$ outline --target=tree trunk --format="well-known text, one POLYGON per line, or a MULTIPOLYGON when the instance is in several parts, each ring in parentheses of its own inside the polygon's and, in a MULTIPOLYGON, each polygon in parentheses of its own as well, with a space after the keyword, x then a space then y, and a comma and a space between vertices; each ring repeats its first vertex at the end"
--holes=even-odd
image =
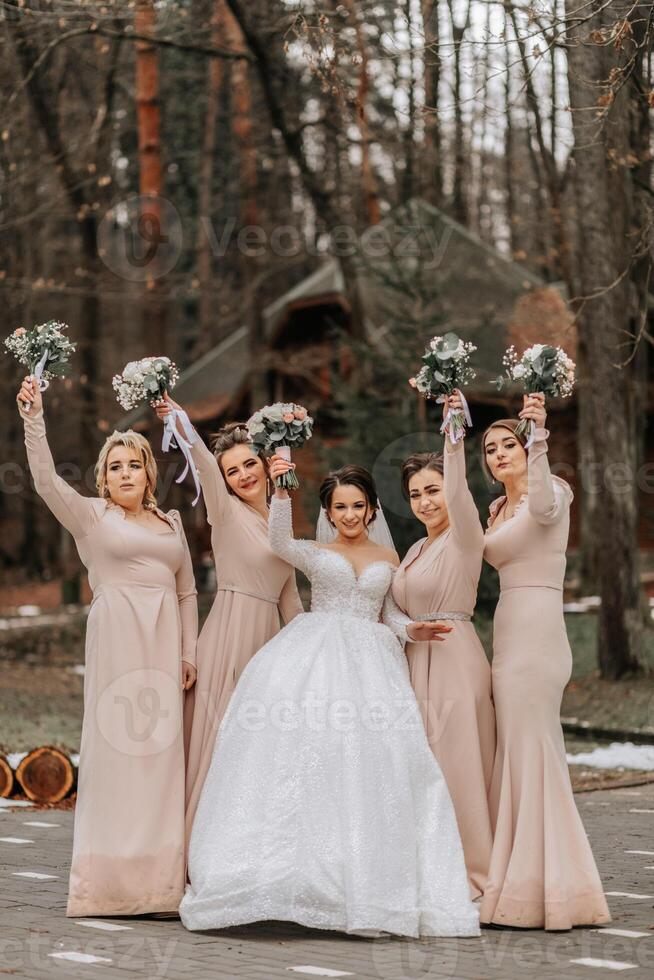
MULTIPOLYGON (((139 168, 139 187, 142 198, 140 218, 150 230, 149 235, 155 243, 165 231, 162 227, 162 217, 160 203, 162 188, 161 134, 159 68, 159 50, 156 44, 145 41, 136 41, 136 96, 139 168)), ((166 307, 158 265, 159 248, 155 248, 147 272, 147 291, 144 296, 143 321, 143 334, 151 346, 149 353, 153 355, 166 353, 166 307)), ((140 35, 154 35, 156 28, 154 0, 137 0, 134 20, 136 33, 140 35)))
MULTIPOLYGON (((261 26, 250 13, 250 8, 241 0, 225 0, 240 27, 246 42, 254 57, 260 84, 274 125, 280 133, 287 152, 296 165, 304 187, 314 206, 318 219, 323 222, 326 229, 332 230, 342 223, 342 217, 335 203, 334 188, 326 187, 320 173, 312 168, 303 144, 301 121, 296 114, 288 115, 286 94, 288 85, 292 84, 292 77, 287 66, 281 39, 277 33, 269 29, 270 25, 261 26)), ((366 336, 363 311, 357 276, 357 262, 355 257, 343 254, 340 259, 350 310, 351 331, 358 339, 366 336)))
POLYGON ((634 463, 636 458, 636 429, 632 406, 634 387, 633 362, 624 366, 625 338, 633 329, 629 277, 620 278, 632 247, 626 233, 634 216, 628 215, 631 175, 625 166, 611 171, 607 160, 620 129, 620 116, 630 111, 628 88, 624 87, 612 108, 602 115, 592 109, 613 68, 620 69, 622 56, 615 48, 595 43, 588 33, 615 21, 615 7, 601 11, 590 23, 578 27, 573 19, 579 10, 574 0, 565 0, 568 19, 568 75, 574 139, 575 173, 580 243, 580 275, 583 297, 578 316, 580 351, 580 459, 582 486, 590 494, 594 481, 596 492, 590 531, 597 539, 597 573, 601 602, 598 618, 598 657, 602 677, 616 679, 638 668, 642 653, 642 627, 634 463))
POLYGON ((439 114, 439 91, 441 68, 439 10, 438 0, 421 0, 423 31, 425 39, 424 55, 425 119, 425 144, 424 167, 421 183, 426 200, 438 207, 442 206, 443 190, 442 141, 439 114))
POLYGON ((366 219, 369 225, 378 224, 381 218, 377 182, 372 165, 370 151, 372 136, 368 120, 369 72, 367 43, 361 18, 353 0, 345 0, 344 4, 350 15, 349 20, 355 31, 357 51, 360 59, 356 100, 356 115, 361 144, 361 179, 364 198, 366 219))
POLYGON ((548 194, 556 248, 556 259, 553 263, 548 254, 549 280, 562 278, 571 294, 573 289, 573 281, 570 260, 570 248, 564 220, 562 197, 562 181, 558 173, 556 160, 545 140, 545 128, 531 70, 528 61, 524 39, 520 32, 515 5, 505 0, 505 5, 509 10, 523 70, 527 107, 533 118, 536 141, 538 146, 543 181, 539 175, 539 185, 543 182, 548 194))
MULTIPOLYGON (((204 132, 198 179, 198 219, 196 245, 197 274, 199 283, 198 328, 192 356, 196 359, 207 352, 218 339, 213 330, 215 315, 215 298, 211 288, 214 268, 211 237, 207 232, 204 221, 211 218, 213 211, 214 157, 222 89, 225 77, 224 65, 220 59, 209 59, 207 70, 207 100, 204 124, 204 132)), ((224 0, 214 0, 211 21, 211 44, 216 45, 222 42, 226 14, 224 0)))
POLYGON ((466 190, 466 160, 463 112, 462 61, 462 47, 470 21, 471 2, 468 0, 465 19, 463 25, 457 25, 454 10, 453 0, 448 0, 454 51, 454 160, 453 192, 452 209, 454 217, 463 225, 467 225, 468 219, 468 206, 466 190))
MULTIPOLYGON (((91 206, 97 202, 86 197, 87 174, 76 166, 65 142, 57 96, 33 69, 41 53, 33 41, 31 23, 24 15, 18 0, 7 0, 6 18, 13 27, 9 35, 13 37, 17 57, 32 109, 42 131, 67 197, 72 213, 78 221, 84 278, 86 282, 94 285, 97 281, 99 265, 96 213, 91 206)), ((97 369, 99 354, 99 301, 96 289, 90 289, 84 296, 78 348, 81 361, 80 383, 82 398, 80 424, 82 439, 94 440, 97 434, 97 369)))

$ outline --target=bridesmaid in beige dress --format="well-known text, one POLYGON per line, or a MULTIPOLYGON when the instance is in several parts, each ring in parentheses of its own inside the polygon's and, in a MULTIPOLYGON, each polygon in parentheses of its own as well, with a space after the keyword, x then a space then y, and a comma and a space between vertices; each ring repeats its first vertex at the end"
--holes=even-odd
MULTIPOLYGON (((439 619, 452 628, 440 646, 433 642, 408 643, 406 647, 412 684, 422 711, 430 746, 446 779, 453 802, 463 846, 472 899, 478 898, 483 892, 490 862, 492 834, 488 800, 495 750, 495 720, 492 700, 490 666, 471 620, 475 605, 485 539, 477 510, 467 484, 463 440, 454 445, 447 436, 444 455, 422 452, 408 458, 403 465, 403 481, 414 515, 424 524, 428 534, 409 549, 395 576, 392 592, 397 605, 413 619, 439 619)), ((457 393, 444 410, 461 406, 457 393)))
POLYGON ((543 394, 527 395, 519 417, 535 421, 535 440, 526 452, 524 437, 515 437, 515 420, 501 420, 489 428, 483 438, 484 460, 494 480, 504 484, 505 495, 493 502, 486 537, 485 559, 499 571, 501 591, 494 621, 493 691, 497 718, 498 743, 490 799, 495 831, 489 878, 481 906, 482 923, 563 931, 578 925, 595 925, 611 921, 596 865, 573 798, 560 720, 562 694, 571 672, 572 659, 564 622, 562 594, 572 492, 567 483, 549 473, 545 403, 543 394))
MULTIPOLYGON (((272 552, 268 540, 267 471, 263 462, 253 451, 245 425, 232 423, 219 432, 211 452, 197 433, 191 450, 199 475, 209 523, 212 529, 211 539, 217 578, 217 594, 198 640, 198 679, 184 710, 191 728, 187 760, 186 825, 188 843, 197 806, 210 763, 219 726, 239 677, 253 655, 280 630, 280 614, 286 624, 304 610, 297 589, 294 568, 272 552)), ((169 396, 157 409, 157 415, 164 420, 172 407, 181 409, 169 396)))
POLYGON ((36 490, 62 525, 73 535, 93 593, 86 634, 84 704, 77 799, 67 916, 86 916, 175 912, 184 893, 184 759, 182 721, 182 689, 194 684, 197 629, 197 600, 191 560, 178 511, 161 512, 155 504, 156 466, 148 441, 135 432, 115 433, 106 440, 95 468, 99 497, 83 497, 57 475, 47 441, 39 383, 25 379, 17 399, 24 424, 28 461, 36 490))

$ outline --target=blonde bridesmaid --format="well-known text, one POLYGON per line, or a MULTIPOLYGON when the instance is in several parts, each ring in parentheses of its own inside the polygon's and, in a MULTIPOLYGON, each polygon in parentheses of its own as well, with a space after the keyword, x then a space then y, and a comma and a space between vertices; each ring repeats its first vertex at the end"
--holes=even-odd
MULTIPOLYGON (((490 666, 471 620, 476 601, 485 538, 476 507, 467 484, 463 439, 454 445, 447 436, 444 455, 422 452, 409 457, 403 465, 402 480, 414 514, 428 533, 411 547, 394 577, 393 596, 400 608, 414 620, 439 619, 452 629, 442 642, 410 642, 406 647, 412 684, 422 711, 430 747, 443 772, 453 802, 463 846, 472 899, 483 894, 493 842, 488 800, 495 748, 495 720, 492 700, 490 666)), ((457 392, 444 409, 461 407, 457 392)))
POLYGON ((156 466, 149 442, 136 432, 115 433, 106 440, 96 466, 98 498, 83 497, 57 475, 46 436, 41 395, 36 381, 25 380, 16 399, 24 424, 28 460, 35 488, 59 522, 73 535, 93 593, 86 634, 83 725, 67 916, 127 915, 176 911, 184 891, 184 758, 182 724, 182 688, 191 688, 196 676, 197 601, 191 559, 178 511, 163 512, 155 505, 156 466))
MULTIPOLYGON (((254 452, 245 425, 233 422, 218 433, 211 453, 197 433, 191 450, 199 475, 209 523, 217 580, 217 594, 198 640, 198 680, 185 708, 190 727, 187 761, 186 824, 188 841, 201 792, 209 767, 219 725, 241 673, 255 653, 280 630, 280 616, 287 623, 304 610, 296 586, 295 570, 291 565, 273 553, 268 541, 268 472, 263 460, 254 452)), ((172 408, 181 409, 168 395, 156 414, 163 420, 172 408)))
POLYGON ((500 420, 483 434, 484 461, 495 481, 503 484, 505 494, 492 503, 484 557, 499 571, 501 591, 494 621, 493 689, 497 719, 498 742, 490 799, 496 827, 487 888, 481 905, 481 922, 508 926, 567 930, 577 925, 595 925, 611 921, 595 861, 573 798, 560 720, 562 692, 570 676, 572 659, 564 622, 562 594, 572 492, 567 483, 551 474, 548 461, 545 398, 540 393, 526 396, 520 418, 535 422, 535 439, 527 451, 524 436, 515 436, 516 420, 500 420))

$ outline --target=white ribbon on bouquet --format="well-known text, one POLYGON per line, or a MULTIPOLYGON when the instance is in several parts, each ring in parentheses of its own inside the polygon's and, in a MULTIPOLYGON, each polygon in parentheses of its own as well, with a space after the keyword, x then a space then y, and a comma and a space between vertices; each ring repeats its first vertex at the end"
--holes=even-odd
MULTIPOLYGON (((50 352, 49 346, 45 351, 35 367, 34 372, 30 377, 30 380, 36 380, 40 391, 43 392, 49 387, 49 381, 42 377, 50 352)), ((24 402, 24 410, 29 413, 31 406, 31 402, 24 402)))
MULTIPOLYGON (((472 428, 472 420, 468 404, 463 392, 459 388, 459 394, 462 404, 462 410, 456 409, 449 409, 444 419, 439 432, 443 435, 449 428, 449 433, 450 441, 455 445, 464 435, 463 431, 457 431, 456 427, 451 424, 453 417, 463 415, 467 426, 472 428)), ((442 395, 436 399, 437 403, 444 403, 446 396, 442 395)))
POLYGON ((191 505, 195 506, 200 496, 201 490, 197 469, 191 455, 191 447, 198 439, 187 414, 184 410, 172 408, 164 422, 164 430, 162 442, 162 450, 167 453, 171 447, 180 449, 185 459, 185 466, 183 472, 176 480, 178 484, 183 481, 190 470, 194 480, 196 495, 191 505), (184 431, 184 437, 179 433, 176 427, 177 420, 179 420, 184 431))
POLYGON ((525 444, 525 449, 528 450, 533 443, 535 439, 536 431, 536 425, 533 419, 530 420, 529 434, 527 440, 525 444))

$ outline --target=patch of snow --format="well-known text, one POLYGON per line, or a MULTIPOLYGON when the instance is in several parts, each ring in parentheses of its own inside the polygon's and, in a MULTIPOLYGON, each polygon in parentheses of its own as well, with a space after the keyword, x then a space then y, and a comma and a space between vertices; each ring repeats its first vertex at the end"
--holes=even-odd
POLYGON ((630 742, 620 743, 615 742, 606 747, 598 747, 589 752, 573 753, 567 753, 567 759, 568 763, 602 769, 623 769, 654 770, 654 745, 636 745, 630 742))
POLYGON ((6 808, 21 807, 30 807, 34 806, 34 803, 28 801, 24 801, 2 798, 0 798, 0 809, 6 808))

